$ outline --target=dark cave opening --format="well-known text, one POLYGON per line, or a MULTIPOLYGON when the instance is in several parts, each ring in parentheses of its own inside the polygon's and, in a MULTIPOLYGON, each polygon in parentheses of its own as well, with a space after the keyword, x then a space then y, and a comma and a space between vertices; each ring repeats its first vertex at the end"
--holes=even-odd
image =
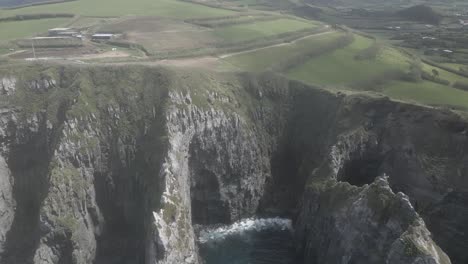
POLYGON ((192 178, 191 187, 192 220, 194 224, 210 225, 213 224, 226 224, 230 222, 230 218, 228 209, 224 202, 221 200, 219 183, 214 173, 205 169, 194 170, 192 178))
POLYGON ((370 154, 362 156, 347 161, 338 173, 337 180, 343 182, 347 182, 353 185, 358 186, 362 186, 366 184, 371 184, 375 179, 375 178, 381 174, 381 165, 382 161, 381 157, 375 154, 370 154))

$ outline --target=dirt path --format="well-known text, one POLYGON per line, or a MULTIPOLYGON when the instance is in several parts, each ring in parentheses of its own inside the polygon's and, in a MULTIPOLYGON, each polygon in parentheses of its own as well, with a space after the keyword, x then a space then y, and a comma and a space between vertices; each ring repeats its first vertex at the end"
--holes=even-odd
POLYGON ((25 52, 27 51, 25 50, 17 50, 15 51, 1 55, 0 57, 7 57, 18 54, 25 52))
POLYGON ((218 63, 218 58, 209 56, 204 57, 187 58, 183 59, 172 59, 156 61, 151 63, 153 65, 165 65, 179 67, 192 67, 211 68, 215 68, 218 63))
POLYGON ((91 59, 112 58, 117 58, 128 57, 131 55, 126 52, 122 51, 115 50, 117 51, 107 51, 102 53, 92 54, 85 54, 80 56, 76 56, 68 58, 66 58, 72 60, 91 59))
MULTIPOLYGON (((325 31, 327 32, 323 32, 306 36, 296 39, 294 41, 282 43, 266 46, 248 50, 246 50, 238 52, 225 54, 218 56, 218 57, 222 59, 227 58, 233 56, 244 54, 260 50, 276 47, 284 46, 288 45, 292 45, 298 42, 299 41, 313 37, 315 37, 327 34, 333 33, 335 31, 325 31)), ((327 28, 330 26, 326 26, 327 28)))

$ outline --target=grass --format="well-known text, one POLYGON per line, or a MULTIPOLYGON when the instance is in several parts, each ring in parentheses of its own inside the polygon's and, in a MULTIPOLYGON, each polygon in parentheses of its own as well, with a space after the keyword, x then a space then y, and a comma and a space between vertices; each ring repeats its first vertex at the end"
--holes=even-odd
POLYGON ((80 17, 79 19, 71 24, 70 27, 77 28, 86 28, 98 25, 106 22, 106 19, 101 18, 87 17, 80 17))
POLYGON ((34 6, 11 10, 1 10, 0 15, 2 17, 20 14, 49 13, 72 13, 85 16, 101 16, 108 17, 128 15, 141 15, 170 17, 187 19, 192 18, 216 16, 225 16, 235 14, 235 12, 227 10, 215 8, 174 0, 135 0, 131 1, 125 0, 79 0, 63 3, 52 4, 44 5, 34 6))
POLYGON ((0 56, 7 54, 11 52, 9 47, 5 46, 0 46, 0 56))
POLYGON ((428 73, 432 73, 432 70, 435 69, 438 71, 440 79, 441 78, 449 81, 452 83, 459 81, 460 82, 467 83, 468 85, 468 78, 452 73, 440 68, 431 66, 427 64, 423 64, 423 70, 427 71, 428 73))
POLYGON ((457 71, 461 68, 466 68, 467 66, 467 65, 455 63, 441 63, 439 64, 445 67, 452 68, 450 69, 457 70, 457 71))
POLYGON ((417 83, 395 81, 387 85, 383 91, 383 93, 393 98, 408 101, 414 101, 422 104, 442 106, 452 106, 461 108, 467 110, 468 108, 468 92, 426 81, 417 83))
POLYGON ((400 69, 407 66, 407 58, 399 52, 391 48, 385 47, 380 51, 376 59, 370 60, 356 60, 355 56, 358 52, 372 46, 373 40, 360 36, 356 35, 354 42, 345 48, 337 51, 314 58, 302 65, 297 66, 287 73, 289 77, 312 84, 323 84, 327 85, 334 84, 343 85, 370 79, 385 73, 387 71, 395 69, 400 69))
MULTIPOLYGON (((291 78, 303 81, 310 84, 329 85, 347 85, 362 81, 369 80, 382 74, 390 70, 396 69, 407 70, 410 60, 407 56, 395 49, 389 47, 385 47, 379 53, 375 60, 356 60, 354 57, 358 52, 372 45, 372 40, 360 36, 356 36, 355 41, 347 47, 325 55, 312 59, 304 64, 292 69, 288 74, 291 78)), ((459 109, 468 110, 468 92, 460 90, 447 86, 428 81, 416 82, 390 81, 382 85, 381 92, 395 99, 429 105, 438 106, 449 106, 459 109)), ((460 81, 468 83, 468 78, 451 73, 439 68, 436 68, 439 73, 439 77, 450 81, 451 82, 460 81)), ((423 63, 422 67, 424 71, 431 73, 434 67, 423 63)))
POLYGON ((55 18, 53 19, 29 20, 24 21, 4 22, 0 23, 0 41, 8 41, 21 38, 30 37, 38 34, 39 33, 47 32, 48 29, 62 25, 66 23, 70 19, 64 18, 55 18))
POLYGON ((222 39, 227 42, 237 42, 250 40, 262 37, 270 36, 288 32, 303 30, 304 29, 316 27, 316 24, 311 23, 303 21, 291 19, 277 19, 279 20, 256 22, 249 24, 243 24, 219 28, 215 29, 214 35, 222 39))
POLYGON ((318 47, 329 43, 343 35, 340 31, 318 36, 313 36, 309 38, 303 39, 291 44, 262 49, 229 57, 224 59, 226 62, 244 70, 256 72, 264 71, 283 60, 305 52, 312 47, 318 47))

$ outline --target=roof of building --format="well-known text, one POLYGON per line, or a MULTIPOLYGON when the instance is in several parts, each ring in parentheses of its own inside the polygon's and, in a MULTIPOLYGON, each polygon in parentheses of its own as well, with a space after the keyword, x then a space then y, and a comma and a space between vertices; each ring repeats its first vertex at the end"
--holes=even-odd
POLYGON ((67 31, 72 29, 70 28, 51 28, 53 29, 49 29, 49 31, 67 31))
POLYGON ((111 37, 115 35, 113 34, 106 34, 98 33, 100 34, 95 34, 91 36, 93 37, 111 37))
POLYGON ((30 39, 32 40, 47 39, 71 39, 70 37, 66 36, 60 36, 56 37, 36 37, 30 39))
POLYGON ((62 32, 58 32, 59 36, 61 33, 62 35, 65 34, 78 34, 78 32, 76 31, 64 31, 62 32))

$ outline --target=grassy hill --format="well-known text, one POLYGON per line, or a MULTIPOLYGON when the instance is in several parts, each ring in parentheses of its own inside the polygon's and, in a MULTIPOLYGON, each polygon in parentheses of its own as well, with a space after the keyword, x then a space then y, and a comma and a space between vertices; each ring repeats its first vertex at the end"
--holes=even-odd
POLYGON ((434 11, 431 7, 424 5, 418 5, 411 7, 398 11, 397 14, 398 15, 408 20, 419 21, 425 23, 435 24, 439 24, 442 20, 442 16, 438 13, 434 11))
POLYGON ((316 25, 312 23, 298 20, 290 19, 277 19, 279 20, 255 22, 247 24, 235 25, 226 27, 216 28, 213 33, 218 37, 230 42, 238 41, 242 41, 254 39, 256 38, 270 36, 292 31, 297 31, 301 30, 315 27, 316 25))
POLYGON ((284 44, 273 47, 260 49, 231 56, 225 58, 224 61, 243 70, 258 72, 265 71, 275 67, 290 58, 303 55, 313 49, 318 49, 329 45, 345 34, 341 32, 332 32, 330 33, 308 37, 291 44, 284 44))
MULTIPOLYGON (((44 3, 51 2, 53 1, 41 0, 0 0, 0 7, 15 7, 34 4, 39 4, 44 3)), ((64 1, 57 0, 55 1, 52 2, 62 2, 64 1)))
POLYGON ((93 16, 114 17, 127 15, 156 16, 179 18, 187 19, 190 18, 216 16, 225 16, 234 14, 235 12, 229 10, 221 9, 175 0, 135 0, 131 1, 125 0, 78 0, 76 1, 45 5, 33 6, 11 10, 0 10, 0 16, 4 17, 22 14, 49 13, 71 13, 86 16, 93 16))
POLYGON ((406 66, 406 58, 399 53, 389 48, 383 48, 375 58, 358 60, 354 58, 359 52, 370 48, 373 44, 373 40, 357 35, 353 43, 345 48, 337 50, 331 53, 322 55, 294 68, 287 73, 291 78, 301 80, 309 83, 342 85, 349 84, 377 77, 384 74, 389 71, 396 70, 406 66))
MULTIPOLYGON (((458 109, 468 110, 468 92, 452 87, 455 82, 468 83, 468 78, 464 77, 424 63, 419 63, 419 74, 428 78, 432 78, 431 74, 434 69, 439 73, 435 81, 425 79, 409 80, 414 62, 417 59, 392 47, 381 44, 372 39, 358 35, 353 35, 354 39, 351 44, 331 50, 323 50, 321 54, 314 56, 287 69, 283 73, 291 78, 310 84, 317 85, 336 90, 369 91, 390 96, 395 99, 436 106, 446 106, 458 109), (435 82, 442 79, 446 83, 442 84, 435 82)), ((254 71, 262 71, 270 69, 288 58, 307 53, 312 49, 322 46, 329 46, 345 33, 339 31, 338 32, 322 35, 305 39, 292 44, 262 49, 252 52, 239 54, 224 58, 226 62, 245 70, 254 71)))

